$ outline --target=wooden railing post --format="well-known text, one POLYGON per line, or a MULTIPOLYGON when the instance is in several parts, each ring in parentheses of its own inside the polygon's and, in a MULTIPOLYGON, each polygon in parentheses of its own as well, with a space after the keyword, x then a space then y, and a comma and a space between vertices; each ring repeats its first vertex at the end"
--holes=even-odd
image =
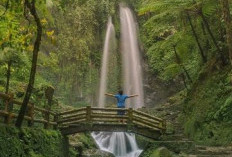
POLYGON ((86 109, 86 120, 87 122, 91 122, 91 106, 87 106, 86 109))
POLYGON ((166 120, 163 120, 162 125, 163 131, 162 129, 163 132, 161 133, 165 133, 166 131, 166 127, 167 123, 166 125, 166 120))
POLYGON ((130 108, 128 110, 128 122, 126 122, 130 125, 132 125, 133 121, 133 110, 134 109, 130 108))
POLYGON ((28 107, 28 116, 32 119, 28 120, 28 127, 32 127, 34 124, 34 104, 29 104, 28 107))
POLYGON ((58 129, 58 121, 59 117, 57 113, 55 116, 54 114, 54 122, 56 122, 57 124, 53 126, 53 129, 56 130, 58 129))
POLYGON ((13 103, 14 95, 13 94, 9 94, 9 96, 10 96, 8 100, 6 100, 5 105, 5 111, 7 114, 5 117, 4 122, 5 124, 9 124, 11 122, 12 116, 11 111, 12 113, 13 107, 13 103))
POLYGON ((48 129, 49 128, 50 116, 50 112, 47 110, 46 109, 45 116, 45 120, 46 122, 44 124, 44 129, 48 129))
POLYGON ((46 129, 49 128, 50 116, 50 112, 49 112, 51 109, 52 103, 54 92, 54 88, 50 86, 48 86, 45 90, 45 96, 47 99, 48 101, 46 106, 45 104, 45 110, 47 110, 45 113, 45 120, 47 121, 44 125, 45 130, 46 129))

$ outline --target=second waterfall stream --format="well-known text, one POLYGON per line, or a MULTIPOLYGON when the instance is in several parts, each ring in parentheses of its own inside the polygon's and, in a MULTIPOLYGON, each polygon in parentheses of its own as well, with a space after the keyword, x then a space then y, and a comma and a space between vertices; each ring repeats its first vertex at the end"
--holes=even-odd
MULTIPOLYGON (((124 84, 123 87, 126 95, 134 94, 138 94, 139 96, 131 100, 126 103, 126 107, 139 108, 144 107, 144 101, 142 71, 141 59, 138 45, 136 23, 133 15, 130 9, 127 7, 120 5, 120 11, 121 33, 121 47, 122 59, 123 67, 122 65, 123 73, 123 80, 124 84)), ((138 148, 135 137, 134 133, 114 132, 113 133, 107 132, 93 132, 92 135, 101 150, 109 152, 113 154, 117 157, 138 157, 142 151, 142 150, 138 148)), ((115 33, 111 18, 109 18, 106 33, 104 48, 102 63, 101 74, 100 86, 99 93, 99 100, 98 107, 104 107, 105 103, 105 95, 107 88, 107 76, 108 68, 107 68, 109 60, 108 59, 113 47, 115 46, 115 33)))

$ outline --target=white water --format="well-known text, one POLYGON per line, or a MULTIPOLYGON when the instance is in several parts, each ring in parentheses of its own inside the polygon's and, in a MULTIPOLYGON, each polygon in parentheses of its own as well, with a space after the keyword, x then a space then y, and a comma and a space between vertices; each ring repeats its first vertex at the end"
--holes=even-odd
POLYGON ((124 88, 124 92, 129 95, 136 94, 140 95, 139 96, 128 100, 127 103, 127 107, 136 108, 140 108, 144 106, 144 97, 142 71, 142 67, 140 59, 140 54, 138 42, 137 37, 137 29, 135 20, 133 15, 130 9, 126 7, 121 6, 120 9, 121 31, 121 37, 123 65, 123 72, 124 88))
POLYGON ((116 38, 115 40, 115 31, 113 23, 112 25, 112 21, 111 16, 108 21, 106 34, 104 46, 103 56, 102 61, 101 74, 99 90, 99 94, 98 107, 104 107, 105 103, 105 96, 107 84, 107 79, 108 67, 109 57, 110 53, 114 50, 116 38))
MULTIPOLYGON (((124 85, 124 93, 129 95, 134 94, 138 94, 139 96, 135 98, 131 98, 131 100, 126 107, 139 108, 144 105, 144 101, 142 75, 141 65, 136 30, 136 24, 134 19, 132 13, 129 8, 120 6, 121 33, 122 49, 123 67, 124 71, 123 72, 123 80, 125 80, 124 85)), ((112 132, 114 133, 108 132, 93 132, 92 135, 98 145, 100 149, 111 153, 118 157, 138 157, 142 151, 142 150, 138 148, 134 134, 130 133, 120 132, 112 132)), ((107 79, 108 67, 107 69, 109 58, 110 52, 112 44, 111 40, 114 40, 115 36, 114 27, 110 19, 109 19, 105 41, 104 48, 102 63, 101 76, 100 86, 99 93, 99 100, 98 107, 104 107, 105 103, 105 97, 104 93, 106 92, 107 79)))
POLYGON ((135 139, 135 135, 131 133, 119 132, 112 132, 114 133, 104 132, 97 133, 93 132, 92 135, 96 141, 101 150, 112 153, 113 154, 117 157, 138 157, 142 151, 138 147, 135 139))

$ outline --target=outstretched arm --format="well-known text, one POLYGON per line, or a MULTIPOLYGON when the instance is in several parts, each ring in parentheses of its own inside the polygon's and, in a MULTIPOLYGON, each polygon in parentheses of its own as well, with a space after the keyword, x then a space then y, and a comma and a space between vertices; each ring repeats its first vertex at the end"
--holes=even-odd
POLYGON ((135 95, 130 95, 128 96, 129 98, 139 96, 137 94, 135 95))
POLYGON ((107 93, 104 95, 114 97, 115 95, 107 93))

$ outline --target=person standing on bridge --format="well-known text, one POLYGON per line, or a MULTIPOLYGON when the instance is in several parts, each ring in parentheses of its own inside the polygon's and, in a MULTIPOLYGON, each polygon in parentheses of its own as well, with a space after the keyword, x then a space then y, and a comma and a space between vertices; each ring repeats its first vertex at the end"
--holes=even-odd
MULTIPOLYGON (((139 95, 129 95, 129 96, 125 94, 123 94, 123 90, 119 90, 118 94, 115 95, 107 93, 105 95, 109 96, 114 97, 117 99, 117 107, 120 108, 125 108, 125 100, 128 98, 130 98, 138 96, 139 95)), ((124 115, 125 113, 125 111, 118 111, 118 115, 124 115)))

